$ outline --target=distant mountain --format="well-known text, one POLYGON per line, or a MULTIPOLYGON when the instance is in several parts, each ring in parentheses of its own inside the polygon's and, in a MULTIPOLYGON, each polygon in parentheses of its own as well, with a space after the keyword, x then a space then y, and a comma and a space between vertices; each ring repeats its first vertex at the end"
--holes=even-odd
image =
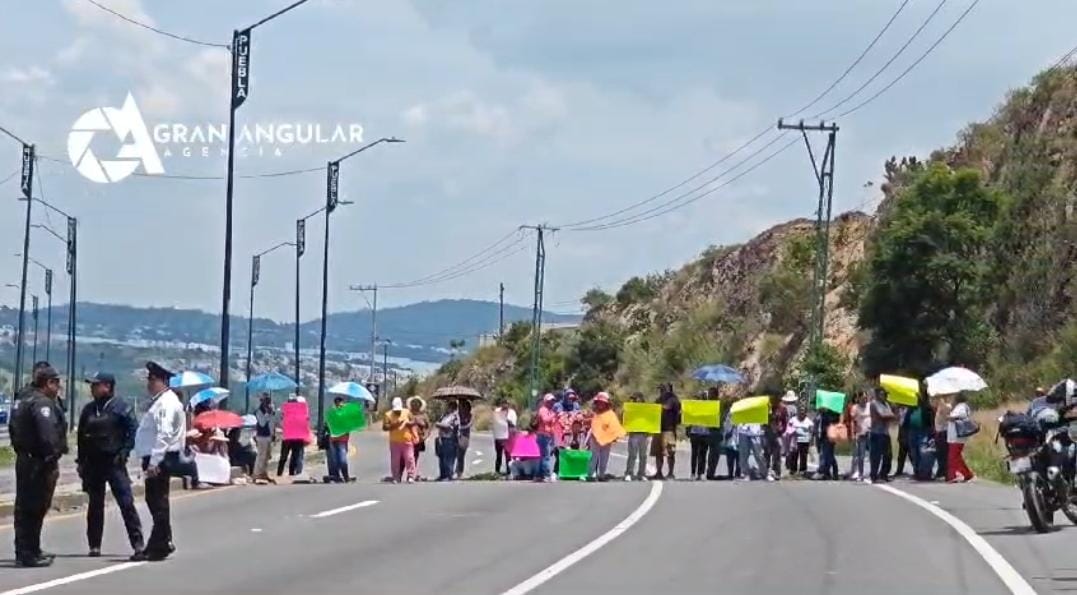
MULTIPOLYGON (((378 336, 393 340, 390 355, 431 362, 448 360, 450 340, 465 340, 465 351, 476 347, 480 335, 497 333, 499 305, 495 302, 472 300, 437 300, 381 309, 377 313, 378 336)), ((127 342, 141 341, 215 345, 219 342, 220 316, 198 310, 87 303, 79 302, 79 336, 127 342)), ((332 313, 328 319, 327 349, 340 351, 369 352, 371 330, 371 312, 367 310, 332 313)), ((257 346, 282 348, 294 340, 294 325, 256 317, 254 325, 254 341, 257 346)), ((317 348, 320 330, 320 318, 300 324, 301 345, 304 350, 317 348)), ((232 316, 232 349, 244 349, 246 345, 247 317, 232 316)), ((505 324, 520 320, 531 320, 531 308, 505 305, 505 324)), ((67 305, 57 305, 53 312, 53 333, 62 335, 65 331, 67 305)), ((16 325, 17 309, 0 306, 0 325, 16 325)), ((579 316, 544 313, 545 323, 573 323, 579 321, 579 316)), ((39 323, 44 326, 43 313, 39 323)))

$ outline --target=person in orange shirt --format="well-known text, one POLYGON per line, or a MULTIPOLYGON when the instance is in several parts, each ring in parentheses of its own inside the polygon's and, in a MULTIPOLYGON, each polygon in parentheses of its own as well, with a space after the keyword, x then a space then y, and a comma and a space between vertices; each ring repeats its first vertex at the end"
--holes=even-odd
POLYGON ((415 438, 412 429, 412 421, 410 412, 405 409, 403 401, 399 396, 392 399, 391 411, 384 416, 382 429, 389 432, 390 459, 390 466, 393 482, 398 483, 404 481, 412 483, 415 473, 415 465, 414 448, 415 438))

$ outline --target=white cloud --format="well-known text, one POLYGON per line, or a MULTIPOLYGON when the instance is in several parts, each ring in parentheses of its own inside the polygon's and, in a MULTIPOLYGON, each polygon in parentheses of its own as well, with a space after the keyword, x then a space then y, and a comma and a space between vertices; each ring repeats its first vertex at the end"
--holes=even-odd
POLYGON ((33 65, 25 68, 15 67, 10 67, 0 75, 0 80, 6 83, 15 84, 31 84, 52 85, 55 81, 53 75, 47 70, 39 66, 33 65))

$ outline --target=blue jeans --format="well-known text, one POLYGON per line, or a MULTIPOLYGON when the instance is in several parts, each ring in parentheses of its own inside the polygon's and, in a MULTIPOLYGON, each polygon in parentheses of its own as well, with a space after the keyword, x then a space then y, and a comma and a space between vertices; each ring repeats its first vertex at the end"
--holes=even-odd
POLYGON ((536 437, 540 452, 540 459, 538 477, 544 479, 550 477, 554 466, 553 459, 554 454, 553 443, 553 436, 546 434, 537 434, 536 437))
POLYGON ((883 480, 888 482, 891 469, 892 461, 892 447, 889 434, 883 434, 871 433, 870 438, 870 476, 873 481, 883 480))
POLYGON ((823 477, 829 479, 837 479, 839 476, 836 459, 834 452, 834 443, 826 437, 821 437, 818 444, 820 450, 818 472, 823 477))
POLYGON ((327 460, 328 474, 331 479, 349 481, 348 456, 348 444, 345 442, 338 442, 330 441, 327 451, 327 460))
POLYGON ((862 479, 867 477, 864 472, 864 468, 868 455, 868 448, 869 438, 868 434, 863 434, 855 437, 855 439, 851 473, 862 479))
POLYGON ((457 454, 457 438, 453 437, 438 437, 435 443, 435 447, 439 462, 439 475, 438 480, 451 480, 454 476, 457 454))

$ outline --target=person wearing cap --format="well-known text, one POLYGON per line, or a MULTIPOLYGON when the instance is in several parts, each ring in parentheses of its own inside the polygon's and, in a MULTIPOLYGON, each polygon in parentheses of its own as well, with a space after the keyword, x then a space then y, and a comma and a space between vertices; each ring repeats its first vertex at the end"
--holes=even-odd
POLYGON ((456 478, 462 478, 465 468, 467 451, 469 446, 471 431, 473 426, 472 403, 465 399, 460 402, 459 409, 459 414, 460 424, 458 430, 458 440, 456 453, 455 474, 456 478))
POLYGON ((425 400, 421 397, 416 395, 411 397, 407 400, 407 404, 411 417, 411 424, 414 440, 413 448, 414 458, 414 472, 412 477, 416 481, 420 481, 419 468, 419 464, 420 454, 426 450, 426 438, 429 431, 430 422, 426 413, 426 405, 425 400))
POLYGON ((502 474, 502 460, 504 460, 505 475, 509 475, 509 462, 510 458, 507 448, 511 434, 515 432, 518 419, 516 412, 505 397, 501 396, 497 401, 492 418, 492 433, 494 441, 495 459, 495 474, 502 474))
MULTIPOLYGON (((326 454, 328 474, 324 481, 328 483, 347 483, 351 481, 348 464, 349 434, 345 433, 338 436, 328 435, 326 454)), ((335 396, 333 406, 335 410, 344 406, 344 398, 340 396, 335 396)), ((325 429, 328 434, 328 423, 325 429)))
POLYGON ((135 452, 141 459, 145 477, 144 484, 145 500, 153 521, 152 529, 144 551, 131 557, 133 561, 147 560, 162 561, 175 551, 171 524, 169 495, 170 475, 179 474, 186 465, 181 459, 187 432, 187 422, 184 408, 177 395, 169 388, 168 383, 173 374, 155 362, 148 362, 147 392, 152 396, 152 403, 141 419, 135 435, 135 452))
MULTIPOLYGON (((588 480, 604 482, 608 477, 608 464, 613 443, 601 444, 593 432, 589 431, 587 441, 588 448, 592 453, 589 469, 588 480)), ((597 427, 596 424, 604 423, 600 416, 609 411, 612 407, 608 393, 600 392, 593 398, 592 405, 594 414, 589 425, 597 427)))
POLYGON ((390 464, 391 475, 393 483, 400 483, 404 481, 412 483, 415 472, 414 445, 414 437, 411 414, 405 407, 401 397, 393 397, 391 404, 391 409, 383 418, 383 430, 389 432, 390 464))
POLYGON ((9 421, 9 433, 11 445, 16 454, 16 491, 14 521, 16 565, 23 567, 40 567, 52 565, 54 557, 43 553, 39 544, 44 519, 50 507, 59 474, 58 461, 68 450, 66 439, 67 425, 63 410, 59 405, 60 377, 53 367, 46 365, 35 369, 30 389, 23 392, 9 421))
POLYGON ((538 409, 534 420, 536 437, 540 452, 539 471, 537 481, 554 481, 553 468, 554 447, 560 429, 557 416, 553 408, 556 397, 548 392, 544 397, 538 409))
POLYGON ((267 393, 262 393, 259 405, 255 412, 255 441, 257 452, 252 475, 255 482, 276 483, 268 474, 268 466, 271 456, 272 443, 274 438, 274 428, 277 418, 277 413, 274 407, 271 396, 267 393))
POLYGON ((134 504, 131 482, 127 470, 127 460, 132 449, 138 424, 132 406, 124 400, 115 396, 115 377, 111 374, 99 372, 85 380, 90 386, 92 400, 84 406, 78 422, 76 463, 82 486, 88 497, 87 516, 87 538, 90 557, 100 557, 104 522, 105 486, 109 486, 122 516, 130 544, 136 555, 143 551, 144 545, 141 522, 134 504))
POLYGON ((16 404, 24 398, 33 394, 35 390, 33 381, 38 371, 47 368, 51 368, 50 362, 42 360, 34 363, 31 370, 30 375, 31 382, 15 391, 13 398, 12 409, 13 410, 16 404))

